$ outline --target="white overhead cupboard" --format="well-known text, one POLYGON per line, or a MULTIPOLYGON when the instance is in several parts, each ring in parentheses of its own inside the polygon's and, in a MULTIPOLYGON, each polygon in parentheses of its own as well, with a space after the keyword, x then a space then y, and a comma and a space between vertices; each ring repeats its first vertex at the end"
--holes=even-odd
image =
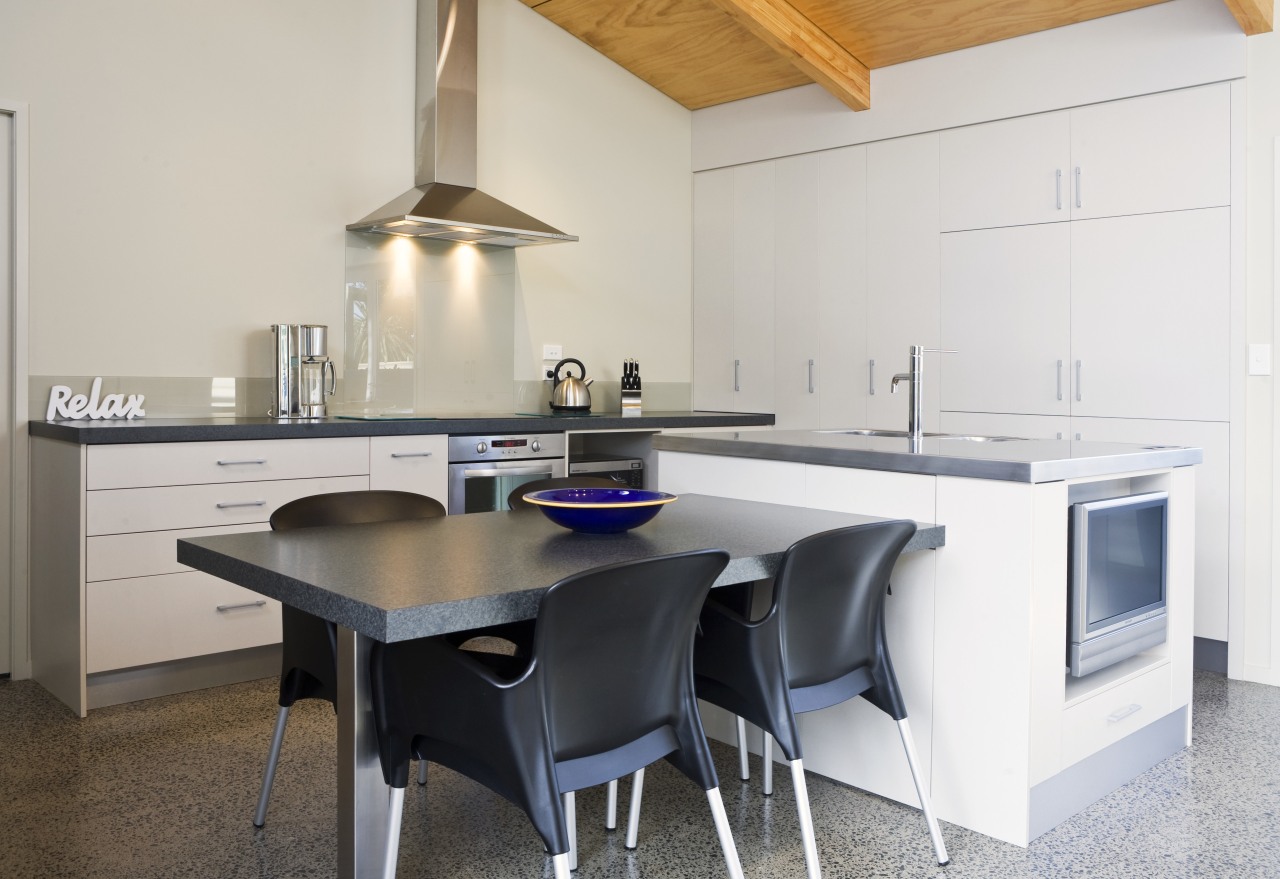
MULTIPOLYGON (((894 140, 697 173, 694 178, 694 407, 700 409, 774 412, 778 427, 905 426, 907 393, 890 396, 891 375, 907 370, 910 345, 938 346, 938 137, 933 133, 894 140)), ((926 385, 926 410, 936 421, 938 388, 926 385)))
POLYGON ((906 427, 906 394, 889 395, 891 376, 906 370, 908 345, 955 351, 925 356, 924 428, 929 431, 1197 445, 1206 449, 1198 486, 1196 635, 1226 641, 1230 496, 1232 221, 1232 85, 1218 83, 695 173, 694 396, 696 406, 774 410, 779 428, 906 427), (753 382, 751 391, 731 391, 733 361, 739 361, 739 388, 753 382), (736 308, 731 330, 720 306, 736 308), (750 306, 739 288, 749 274, 750 306), (767 176, 771 188, 745 193, 767 176), (817 222, 796 232, 805 215, 817 222), (800 175, 806 185, 782 187, 800 175))

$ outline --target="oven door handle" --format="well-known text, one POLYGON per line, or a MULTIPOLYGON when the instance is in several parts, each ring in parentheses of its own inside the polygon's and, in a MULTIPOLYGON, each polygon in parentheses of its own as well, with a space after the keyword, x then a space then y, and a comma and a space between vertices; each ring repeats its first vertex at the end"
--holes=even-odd
POLYGON ((536 475, 552 476, 553 470, 552 465, 543 466, 500 468, 476 469, 463 469, 463 477, 488 477, 536 475))

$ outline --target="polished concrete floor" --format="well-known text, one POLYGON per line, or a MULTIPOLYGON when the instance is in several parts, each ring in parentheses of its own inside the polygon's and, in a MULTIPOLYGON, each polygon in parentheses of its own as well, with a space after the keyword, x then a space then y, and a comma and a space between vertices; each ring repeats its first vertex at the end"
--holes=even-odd
MULTIPOLYGON (((0 877, 126 877, 130 879, 335 877, 334 713, 326 704, 301 702, 293 711, 266 829, 254 830, 250 821, 275 710, 273 680, 253 682, 93 711, 87 719, 77 720, 38 685, 3 680, 0 691, 0 877)), ((942 823, 953 864, 944 870, 933 863, 927 832, 917 811, 810 776, 809 786, 824 874, 829 879, 872 877, 1090 877, 1275 879, 1280 872, 1280 690, 1199 672, 1195 683, 1194 744, 1023 849, 942 823)), ((399 872, 400 877, 537 877, 551 874, 539 842, 521 813, 492 794, 445 770, 433 766, 428 787, 408 790, 399 872)), ((619 832, 607 833, 600 827, 604 794, 586 791, 579 796, 581 877, 717 877, 725 875, 702 792, 663 763, 648 772, 639 850, 626 852, 619 832)), ((804 870, 788 773, 775 773, 776 794, 768 799, 735 779, 735 752, 716 746, 722 789, 747 878, 802 877, 804 870)))

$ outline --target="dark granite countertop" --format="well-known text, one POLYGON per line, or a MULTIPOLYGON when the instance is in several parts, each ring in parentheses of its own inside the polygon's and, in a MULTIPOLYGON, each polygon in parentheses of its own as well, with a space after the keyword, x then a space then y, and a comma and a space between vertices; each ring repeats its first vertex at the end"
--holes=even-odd
POLYGON ((898 436, 869 436, 837 431, 751 431, 683 435, 669 434, 653 438, 654 450, 785 461, 875 470, 1035 483, 1199 464, 1203 456, 1200 448, 1065 440, 999 439, 928 435, 913 450, 911 440, 898 436))
POLYGON ((775 416, 767 414, 696 411, 647 411, 643 415, 624 417, 617 413, 593 414, 452 413, 411 416, 400 415, 381 417, 332 416, 321 419, 276 419, 261 417, 191 418, 82 421, 30 421, 30 435, 83 444, 108 444, 333 437, 444 434, 452 435, 631 429, 646 430, 773 425, 775 416))
MULTIPOLYGON (((878 520, 874 517, 689 494, 666 506, 654 520, 632 531, 611 536, 570 533, 532 511, 482 513, 415 521, 222 535, 176 541, 178 561, 338 623, 379 641, 396 641, 534 617, 543 591, 561 578, 595 566, 705 548, 725 548, 732 560, 716 585, 756 580, 772 574, 786 548, 805 535, 878 520)), ((923 523, 906 551, 936 548, 944 544, 945 528, 923 523)))

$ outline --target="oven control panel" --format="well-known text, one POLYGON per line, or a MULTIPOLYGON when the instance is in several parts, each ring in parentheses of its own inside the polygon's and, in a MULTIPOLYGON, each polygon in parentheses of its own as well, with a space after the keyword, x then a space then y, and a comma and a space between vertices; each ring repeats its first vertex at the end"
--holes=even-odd
POLYGON ((486 436, 449 436, 449 462, 454 463, 542 458, 564 458, 566 447, 564 434, 560 433, 542 434, 486 436))

